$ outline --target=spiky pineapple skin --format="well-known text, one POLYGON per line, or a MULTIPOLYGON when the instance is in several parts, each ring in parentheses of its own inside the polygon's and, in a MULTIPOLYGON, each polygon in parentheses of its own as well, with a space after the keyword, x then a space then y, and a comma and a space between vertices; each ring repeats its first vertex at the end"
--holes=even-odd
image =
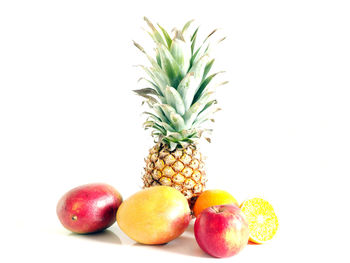
POLYGON ((149 154, 145 159, 146 165, 144 169, 145 171, 143 177, 144 188, 160 185, 164 185, 173 187, 182 192, 182 193, 187 199, 191 208, 197 198, 204 190, 206 185, 207 179, 206 173, 204 167, 204 158, 195 145, 190 145, 185 148, 176 149, 172 151, 170 151, 168 146, 164 144, 158 143, 149 150, 149 154))

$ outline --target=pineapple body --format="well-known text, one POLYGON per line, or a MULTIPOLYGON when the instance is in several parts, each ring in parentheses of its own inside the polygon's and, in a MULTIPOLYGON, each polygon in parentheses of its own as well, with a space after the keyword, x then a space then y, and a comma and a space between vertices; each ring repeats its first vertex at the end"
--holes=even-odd
POLYGON ((171 186, 182 192, 184 196, 188 199, 190 206, 192 206, 199 195, 204 191, 207 179, 204 167, 204 163, 202 155, 197 149, 196 145, 190 145, 185 148, 178 148, 171 151, 167 145, 159 143, 150 149, 149 154, 145 160, 146 164, 145 168, 145 172, 143 176, 144 187, 149 187, 159 185, 171 186))
MULTIPOLYGON (((228 82, 212 85, 212 81, 220 72, 210 73, 215 60, 209 55, 213 45, 212 40, 215 29, 202 41, 197 38, 199 27, 189 32, 192 20, 187 23, 180 29, 172 30, 173 36, 158 24, 158 29, 149 19, 144 18, 148 26, 148 32, 155 44, 154 53, 150 54, 139 44, 134 42, 135 46, 146 56, 149 62, 149 66, 138 65, 147 75, 139 79, 148 84, 145 88, 134 90, 137 95, 143 97, 145 104, 149 109, 143 113, 147 116, 144 126, 145 129, 151 129, 151 134, 155 140, 156 145, 150 149, 149 155, 145 158, 146 163, 145 172, 143 176, 144 187, 149 187, 157 185, 164 185, 173 187, 181 191, 188 200, 191 208, 197 197, 204 191, 207 179, 202 156, 196 146, 201 137, 210 142, 208 135, 212 131, 210 123, 214 122, 213 114, 221 109, 216 106, 217 100, 213 97, 217 87, 228 82)), ((221 42, 224 38, 217 41, 217 43, 221 42)))

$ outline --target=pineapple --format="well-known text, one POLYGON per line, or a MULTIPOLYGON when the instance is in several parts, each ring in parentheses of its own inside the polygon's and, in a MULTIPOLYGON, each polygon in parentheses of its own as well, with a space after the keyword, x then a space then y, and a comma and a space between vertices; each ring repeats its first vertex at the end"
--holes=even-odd
MULTIPOLYGON (((155 56, 149 55, 142 46, 134 41, 134 45, 148 58, 151 67, 141 66, 149 78, 140 78, 147 82, 149 87, 134 91, 144 98, 150 109, 144 113, 148 116, 144 124, 145 129, 151 129, 156 145, 150 149, 149 154, 145 160, 146 164, 143 180, 144 187, 149 187, 157 185, 164 185, 171 186, 181 191, 188 200, 191 207, 199 195, 204 191, 207 179, 204 167, 204 159, 197 148, 198 142, 203 134, 211 131, 207 124, 214 121, 212 116, 218 109, 216 100, 212 98, 213 92, 209 84, 214 77, 220 72, 209 75, 214 61, 209 55, 211 44, 209 40, 216 30, 210 33, 197 48, 196 44, 198 27, 191 33, 187 33, 193 21, 187 22, 181 30, 174 29, 172 38, 164 28, 158 25, 158 29, 146 18, 144 18, 150 29, 149 34, 155 43, 155 56)), ((209 138, 205 137, 209 142, 209 138)))

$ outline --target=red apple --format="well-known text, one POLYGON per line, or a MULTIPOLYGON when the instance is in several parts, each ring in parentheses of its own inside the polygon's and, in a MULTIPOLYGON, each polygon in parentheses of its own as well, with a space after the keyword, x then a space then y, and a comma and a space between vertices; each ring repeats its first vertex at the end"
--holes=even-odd
POLYGON ((79 186, 66 193, 59 201, 57 205, 57 214, 60 221, 64 227, 73 232, 83 234, 101 231, 112 225, 116 220, 116 213, 119 207, 122 202, 122 198, 118 191, 109 185, 101 183, 96 183, 79 186))
POLYGON ((249 234, 248 224, 243 215, 239 207, 232 205, 219 205, 207 208, 202 211, 197 218, 194 225, 194 232, 197 243, 205 252, 214 257, 222 258, 223 257, 229 257, 237 254, 248 244, 249 234))

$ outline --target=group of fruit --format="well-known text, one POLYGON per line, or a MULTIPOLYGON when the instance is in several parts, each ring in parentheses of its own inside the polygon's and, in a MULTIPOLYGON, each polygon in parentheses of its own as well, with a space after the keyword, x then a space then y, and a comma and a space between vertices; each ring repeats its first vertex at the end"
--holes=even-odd
MULTIPOLYGON (((181 192, 174 188, 166 186, 157 186, 140 190, 124 201, 120 193, 111 186, 106 184, 89 184, 72 189, 61 198, 57 206, 57 215, 64 227, 75 233, 86 234, 101 231, 109 227, 116 221, 123 232, 131 238, 139 243, 152 245, 168 243, 181 235, 187 228, 191 220, 191 211, 188 201, 181 192)), ((258 243, 263 243, 271 239, 277 230, 278 222, 272 207, 262 199, 256 198, 245 201, 239 209, 236 199, 226 192, 221 190, 206 190, 199 197, 193 206, 193 213, 196 218, 194 226, 194 232, 195 238, 200 248, 213 257, 227 257, 235 255, 247 245, 248 240, 258 243)))
MULTIPOLYGON (((189 21, 180 29, 172 29, 173 37, 161 26, 156 27, 145 17, 149 30, 148 32, 155 44, 153 57, 138 43, 133 43, 148 59, 150 66, 139 66, 147 73, 147 78, 140 78, 149 86, 134 91, 145 99, 144 104, 149 105, 149 110, 144 112, 148 116, 143 127, 152 130, 152 135, 156 142, 145 159, 146 163, 143 178, 143 189, 123 202, 120 194, 111 186, 100 184, 82 186, 72 190, 62 197, 57 206, 57 213, 62 224, 71 231, 79 233, 89 233, 103 230, 111 225, 117 220, 119 226, 127 235, 138 242, 146 244, 160 244, 169 242, 183 233, 191 220, 191 211, 196 218, 194 229, 195 238, 202 249, 209 254, 216 257, 225 257, 235 255, 247 244, 248 240, 258 243, 262 243, 272 238, 276 231, 278 223, 272 207, 265 200, 256 198, 245 201, 240 207, 235 199, 227 192, 215 190, 205 190, 207 179, 202 155, 197 148, 198 140, 202 137, 211 142, 207 135, 212 130, 209 124, 214 122, 213 114, 218 111, 217 100, 213 97, 215 88, 228 82, 226 81, 212 85, 214 77, 223 71, 210 73, 215 60, 209 57, 213 45, 212 41, 215 30, 201 40, 198 33, 199 27, 189 32, 193 21, 189 21)), ((219 43, 225 38, 220 38, 215 42, 219 43)), ((227 153, 217 152, 222 155, 227 153)))

